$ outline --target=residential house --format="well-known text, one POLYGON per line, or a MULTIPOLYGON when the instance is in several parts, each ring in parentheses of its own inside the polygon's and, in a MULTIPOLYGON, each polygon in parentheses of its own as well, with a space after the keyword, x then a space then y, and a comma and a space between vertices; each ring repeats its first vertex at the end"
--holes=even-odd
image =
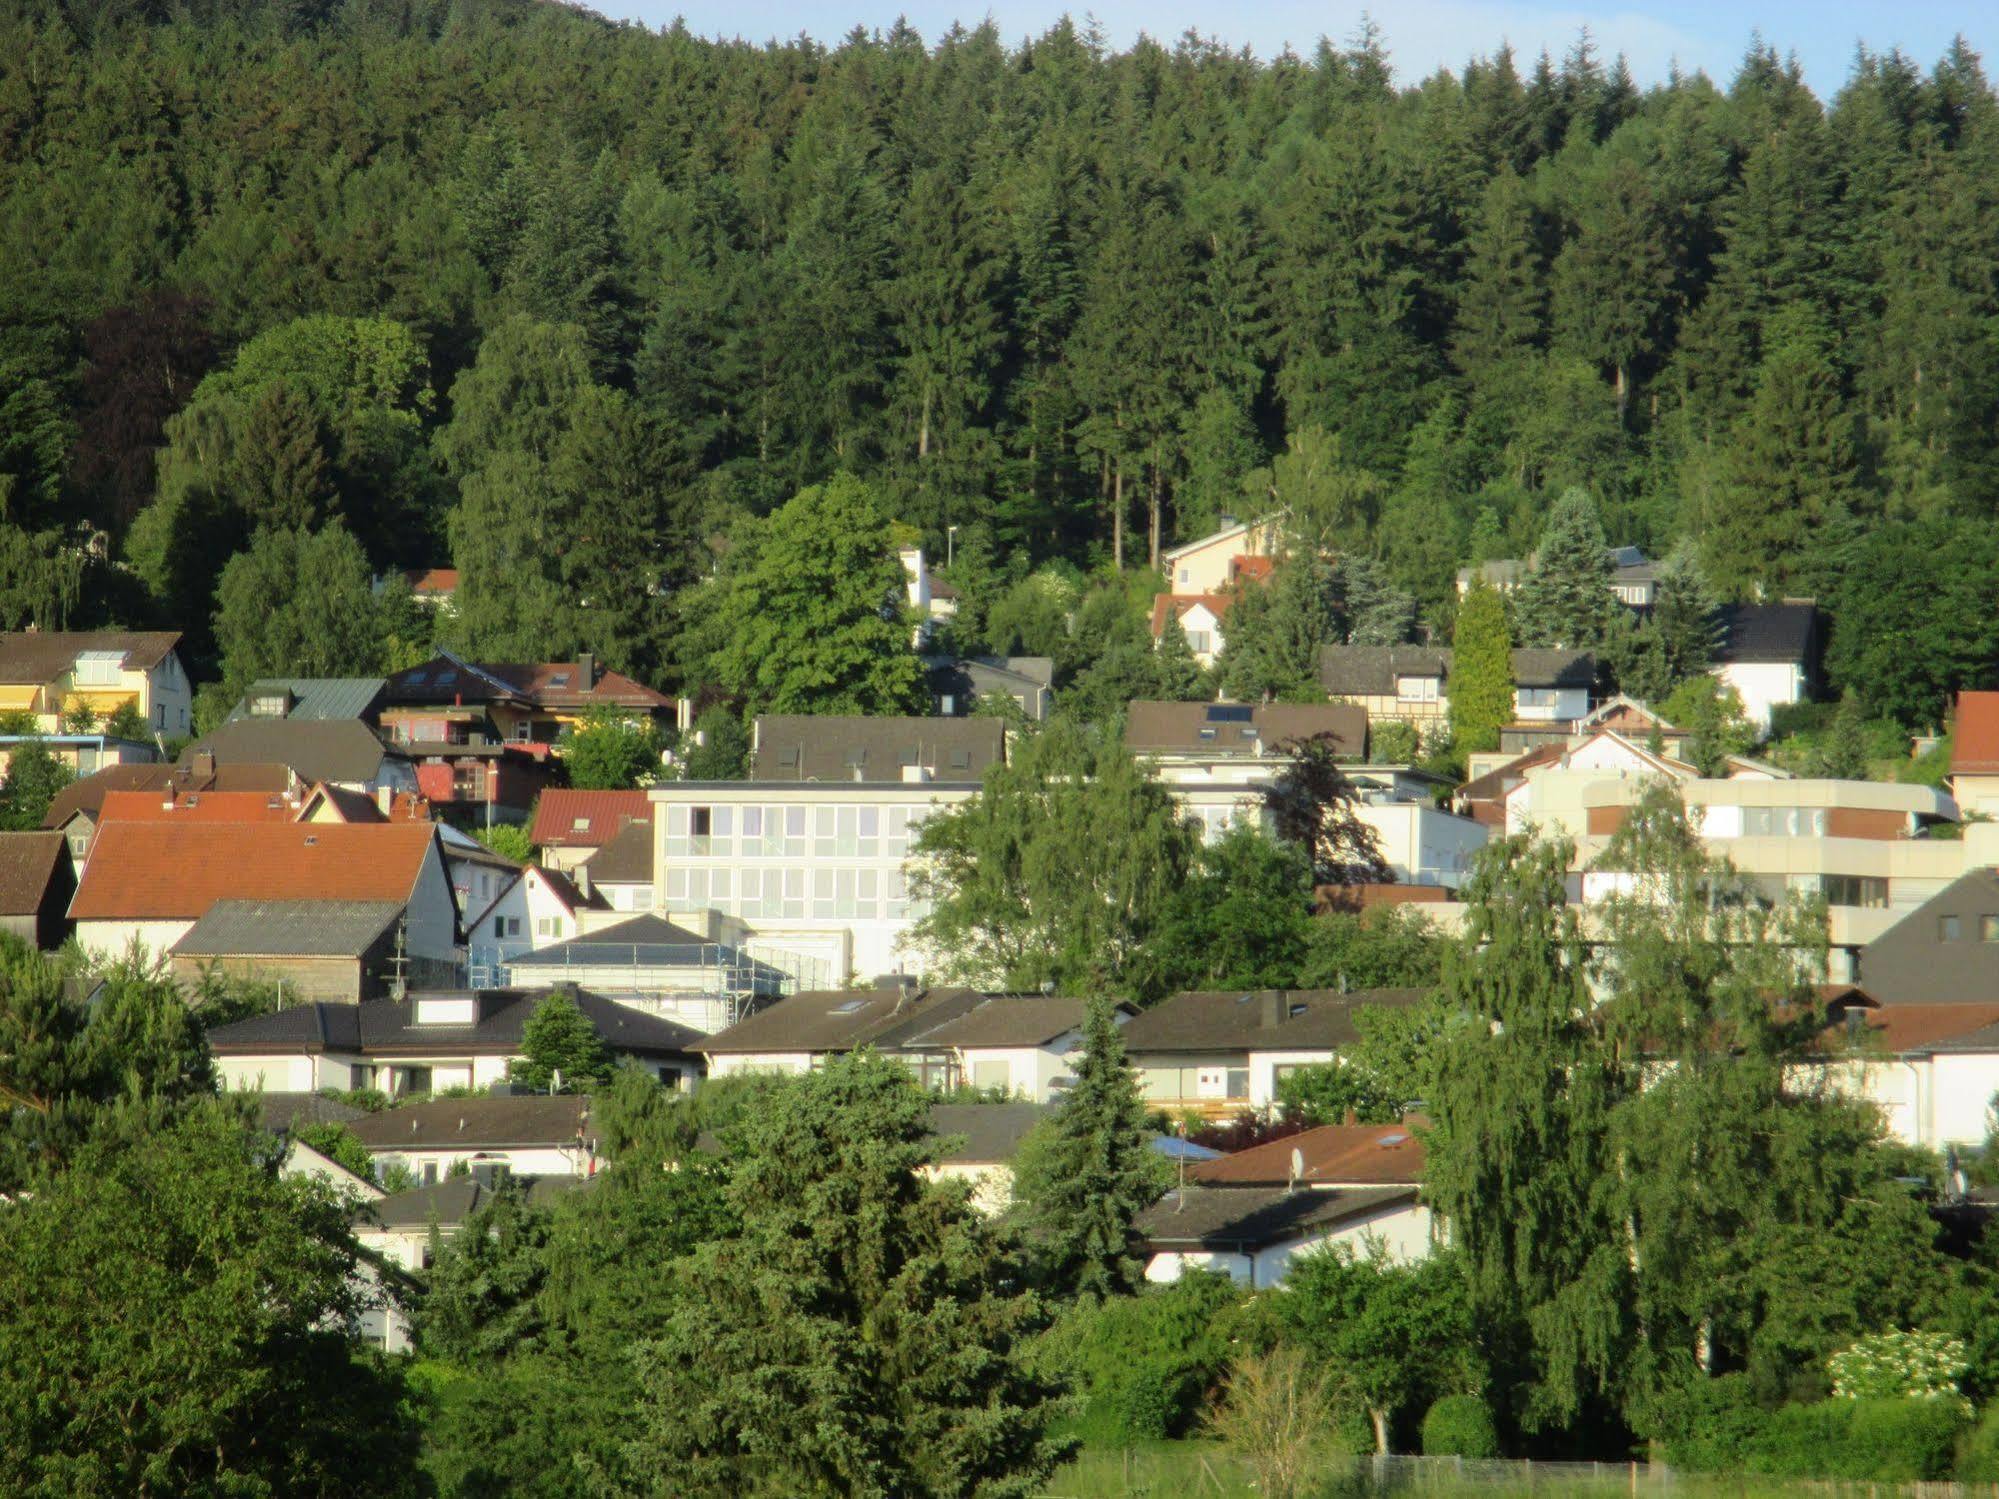
POLYGON ((1950 786, 1953 798, 1963 813, 1999 818, 1999 691, 1965 691, 1957 696, 1951 739, 1950 786))
POLYGON ((583 889, 610 909, 629 912, 652 910, 657 903, 655 871, 656 846, 650 820, 635 820, 623 828, 608 844, 575 868, 575 873, 583 889))
POLYGON ((1242 558, 1273 559, 1282 547, 1282 515, 1275 514, 1241 523, 1228 516, 1219 530, 1161 553, 1161 561, 1171 593, 1181 595, 1218 594, 1237 576, 1242 558))
POLYGON ((967 1185, 973 1205, 990 1215, 1002 1212, 1013 1203, 1013 1161, 1025 1136, 1046 1116, 1046 1109, 1031 1102, 966 1104, 935 1103, 931 1108, 931 1133, 936 1142, 937 1158, 922 1171, 928 1180, 962 1181, 967 1185))
POLYGON ((163 955, 179 943, 219 900, 385 902, 399 906, 403 959, 408 980, 417 984, 455 981, 459 965, 458 922, 435 828, 428 824, 330 825, 239 823, 107 822, 102 825, 69 911, 84 949, 101 956, 121 957, 136 943, 150 954, 163 955))
POLYGON ((226 723, 184 750, 178 762, 197 778, 229 765, 278 763, 290 767, 304 782, 328 784, 370 796, 384 788, 392 794, 418 791, 418 778, 407 756, 386 746, 367 725, 357 720, 327 719, 322 720, 245 718, 226 723))
POLYGON ((110 765, 69 784, 54 796, 42 822, 45 829, 62 831, 69 841, 79 877, 86 864, 106 796, 115 791, 142 791, 164 800, 191 792, 220 791, 289 795, 299 783, 291 768, 276 764, 211 766, 202 774, 189 767, 164 763, 110 765))
MULTIPOLYGON (((1863 1002, 1833 1006, 1818 1048, 1820 1066, 1836 1088, 1877 1105, 1889 1137, 1908 1145, 1936 1151, 1981 1150, 1995 1126, 1994 1100, 1999 1097, 1999 998, 1871 1005, 1863 1002)), ((1955 985, 1943 991, 1962 995, 1955 985)))
POLYGON ((1122 1032, 1126 1050, 1149 1105, 1157 1108, 1219 1116, 1272 1107, 1280 1082, 1299 1067, 1327 1063, 1358 1039, 1354 1015, 1363 1006, 1408 1007, 1425 997, 1422 989, 1378 989, 1343 992, 1331 990, 1193 991, 1178 993, 1134 1018, 1122 1032))
MULTIPOLYGON (((438 837, 462 932, 470 939, 483 916, 518 877, 524 866, 486 847, 472 835, 449 824, 438 824, 438 837)), ((530 936, 526 929, 516 932, 509 927, 504 934, 526 946, 530 936)), ((508 915, 526 915, 509 910, 508 915)))
POLYGON ((941 1050, 933 1055, 907 1052, 906 1041, 977 1009, 987 997, 974 990, 961 988, 918 989, 912 984, 894 983, 867 990, 800 991, 699 1042, 711 1078, 747 1073, 801 1074, 816 1069, 829 1057, 848 1054, 865 1046, 902 1056, 926 1085, 941 1089, 951 1085, 952 1058, 941 1050))
POLYGON ((378 677, 353 678, 272 678, 255 680, 227 716, 228 723, 245 719, 326 721, 331 720, 356 720, 372 727, 377 722, 386 691, 386 680, 378 677))
POLYGON ((793 990, 797 982, 791 972, 747 945, 709 938, 651 913, 590 926, 560 941, 543 944, 510 958, 505 970, 510 983, 530 990, 575 985, 707 1035, 726 1029, 768 1001, 793 990))
POLYGON ((1124 733, 1125 748, 1159 768, 1198 767, 1212 775, 1215 765, 1233 767, 1243 760, 1286 759, 1282 748, 1289 743, 1324 737, 1330 740, 1335 755, 1356 760, 1366 755, 1368 724, 1365 710, 1348 704, 1219 703, 1135 701, 1127 706, 1124 733))
MULTIPOLYGON (((358 1004, 308 1003, 214 1028, 208 1037, 220 1082, 226 1090, 266 1090, 289 1093, 372 1088, 396 1097, 459 1088, 489 1089, 507 1079, 509 1064, 521 1056, 524 1027, 548 990, 418 990, 402 1001, 382 1000, 358 1004)), ((690 1091, 702 1073, 697 1047, 703 1038, 687 1028, 585 990, 570 995, 609 1052, 653 1069, 668 1086, 690 1091)))
POLYGON ((1823 644, 1821 615, 1811 601, 1787 600, 1773 604, 1734 604, 1723 606, 1717 617, 1719 637, 1712 674, 1739 694, 1746 718, 1762 732, 1769 732, 1775 708, 1810 700, 1818 682, 1823 644))
POLYGON ((1529 562, 1511 558, 1491 560, 1469 567, 1459 569, 1456 575, 1456 591, 1461 598, 1469 592, 1476 580, 1502 594, 1511 594, 1519 588, 1531 571, 1529 562))
POLYGON ((72 725, 85 712, 100 723, 129 705, 156 737, 188 732, 193 691, 177 654, 178 632, 64 631, 27 631, 0 632, 0 713, 30 713, 41 733, 55 734, 72 725))
POLYGON ((425 1187, 441 1184, 459 1170, 492 1184, 505 1176, 590 1177, 599 1169, 601 1151, 589 1096, 513 1094, 440 1099, 410 1103, 366 1116, 347 1127, 373 1157, 380 1175, 402 1168, 425 1187))
POLYGON ((1392 1260, 1405 1263, 1428 1255, 1435 1233, 1431 1213, 1419 1199, 1424 1150, 1408 1124, 1326 1126, 1192 1166, 1186 1173, 1188 1184, 1168 1194, 1137 1220, 1148 1250, 1147 1280, 1173 1282, 1189 1269, 1221 1271, 1254 1289, 1281 1283, 1296 1256, 1346 1244, 1361 1252, 1378 1244, 1392 1260))
POLYGON ((575 662, 527 663, 475 663, 448 651, 390 678, 381 715, 382 732, 393 742, 429 754, 446 747, 489 747, 502 744, 553 746, 566 730, 580 726, 593 714, 609 714, 635 721, 671 721, 673 700, 625 675, 601 669, 593 654, 582 653, 575 662))
POLYGON ((457 568, 434 567, 429 568, 405 570, 402 575, 416 604, 438 613, 449 614, 455 612, 455 595, 460 580, 457 568))
MULTIPOLYGON (((1656 588, 1656 566, 1637 546, 1606 548, 1611 568, 1610 587, 1621 603, 1634 612, 1641 614, 1650 610, 1654 601, 1656 588)), ((1460 569, 1455 577, 1459 597, 1467 593, 1476 579, 1504 594, 1510 594, 1520 588, 1532 571, 1532 563, 1514 559, 1502 559, 1460 569)))
POLYGON ((934 631, 937 623, 955 616, 957 605, 957 590, 930 575, 922 547, 899 548, 899 558, 905 570, 908 608, 916 621, 913 643, 919 650, 934 631))
POLYGON ((805 715, 759 715, 753 720, 750 781, 787 783, 832 781, 876 783, 979 780, 988 766, 1005 760, 1004 724, 993 718, 805 715))
POLYGON ((299 1001, 355 1004, 385 996, 396 978, 398 940, 405 906, 396 900, 218 899, 167 952, 172 971, 183 983, 193 983, 210 968, 232 977, 282 982, 299 1001))
POLYGON ((0 930, 42 951, 53 951, 63 945, 71 932, 68 909, 77 885, 68 838, 59 831, 0 831, 0 930))
POLYGON ((582 790, 553 787, 543 793, 537 805, 529 834, 545 867, 568 872, 602 848, 630 823, 650 823, 651 805, 645 790, 582 790))
POLYGON ((737 934, 822 965, 835 984, 863 975, 922 971, 923 956, 904 949, 908 931, 921 914, 910 901, 907 864, 918 828, 932 812, 976 795, 982 771, 1004 755, 1003 726, 995 719, 763 717, 756 722, 754 770, 749 781, 666 782, 653 786, 655 909, 685 926, 711 920, 741 923, 737 934))
POLYGON ((535 948, 567 941, 579 934, 583 913, 606 909, 601 901, 586 895, 567 875, 530 865, 511 867, 511 875, 495 871, 497 894, 465 922, 468 966, 472 987, 506 984, 505 969, 510 962, 535 948))
MULTIPOLYGON (((382 1194, 356 1207, 351 1219, 352 1232, 364 1255, 376 1263, 413 1281, 432 1264, 433 1243, 452 1239, 499 1188, 500 1173, 480 1169, 390 1194, 382 1194)), ((357 1337, 386 1353, 407 1353, 411 1348, 407 1314, 394 1298, 383 1298, 363 1311, 357 1337)), ((572 1189, 590 1183, 592 1177, 567 1175, 528 1178, 524 1182, 527 1205, 537 1209, 549 1207, 572 1189)))
POLYGON ((1233 593, 1203 593, 1194 595, 1161 594, 1154 597, 1151 618, 1151 633, 1155 643, 1163 639, 1169 623, 1177 621, 1187 640, 1192 655, 1204 667, 1213 667, 1226 645, 1223 623, 1234 597, 1233 593))
POLYGON ((1054 667, 1052 658, 1041 656, 980 657, 961 658, 933 657, 925 661, 935 715, 945 717, 970 715, 985 698, 997 697, 1012 701, 1028 722, 1044 722, 1052 710, 1054 667))
MULTIPOLYGON (((1449 718, 1448 684, 1453 653, 1447 648, 1408 646, 1327 646, 1320 648, 1320 684, 1330 696, 1365 708, 1370 723, 1401 720, 1429 736, 1443 733, 1449 718)), ((1588 652, 1542 649, 1518 649, 1512 652, 1515 727, 1565 735, 1590 712, 1597 671, 1595 657, 1588 652)))
MULTIPOLYGON (((935 1075, 934 1059, 943 1058, 944 1087, 967 1086, 1040 1105, 1057 1101, 1073 1083, 1073 1058, 1082 1046, 1089 1003, 1081 998, 1051 995, 998 995, 985 995, 977 1004, 932 1026, 904 1033, 892 1053, 918 1059, 918 1066, 935 1075)), ((1130 1011, 1120 1005, 1116 1017, 1121 1023, 1129 1018, 1130 1011)))
POLYGON ((162 759, 158 744, 150 739, 132 739, 101 732, 0 735, 0 766, 11 765, 13 754, 24 743, 33 742, 76 776, 87 776, 106 768, 133 765, 149 765, 162 759))

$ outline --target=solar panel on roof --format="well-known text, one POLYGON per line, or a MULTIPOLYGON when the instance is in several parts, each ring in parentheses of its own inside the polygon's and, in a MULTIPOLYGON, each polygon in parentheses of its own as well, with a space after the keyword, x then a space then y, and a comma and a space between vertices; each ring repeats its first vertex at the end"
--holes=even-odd
POLYGON ((1253 707, 1245 704, 1218 704, 1209 706, 1206 711, 1207 721, 1214 723, 1250 723, 1253 717, 1253 707))

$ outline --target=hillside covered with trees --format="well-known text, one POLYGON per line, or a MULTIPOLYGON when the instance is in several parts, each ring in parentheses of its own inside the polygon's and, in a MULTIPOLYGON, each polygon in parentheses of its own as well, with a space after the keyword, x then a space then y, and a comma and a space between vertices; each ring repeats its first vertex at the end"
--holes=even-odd
MULTIPOLYGON (((1864 661, 1870 632, 1907 628, 1893 601, 1942 570, 1984 599, 1999 571, 1990 525, 1999 495, 1999 113, 1977 58, 1961 46, 1932 65, 1863 51, 1836 97, 1820 101, 1773 49, 1752 51, 1733 78, 1681 77, 1646 91, 1582 40, 1563 60, 1490 57, 1424 80, 1402 78, 1369 36, 1263 62, 1193 39, 1117 52, 1073 25, 1011 46, 990 28, 751 46, 624 26, 539 0, 4 0, 0 24, 0 625, 164 621, 212 668, 271 600, 311 610, 286 669, 354 670, 407 636, 394 596, 363 602, 359 581, 398 568, 453 563, 463 575, 457 643, 499 658, 583 650, 666 683, 703 675, 671 598, 799 491, 849 471, 938 554, 994 649, 1033 643, 984 618, 1032 570, 1139 564, 1226 514, 1290 504, 1447 627, 1456 567, 1534 548, 1556 495, 1589 490, 1608 539, 1662 557, 1687 538, 1718 597, 1815 595, 1864 661)), ((1990 640, 1947 640, 1943 688, 1979 674, 1990 640)))

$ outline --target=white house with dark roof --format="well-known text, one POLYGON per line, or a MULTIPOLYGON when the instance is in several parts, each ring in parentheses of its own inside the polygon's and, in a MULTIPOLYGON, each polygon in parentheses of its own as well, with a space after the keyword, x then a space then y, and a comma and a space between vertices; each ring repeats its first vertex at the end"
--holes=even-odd
MULTIPOLYGON (((1439 647, 1326 645, 1320 651, 1319 683, 1330 697, 1353 703, 1367 710, 1369 722, 1403 721, 1426 733, 1441 732, 1449 718, 1449 683, 1453 652, 1439 647)), ((1515 725, 1561 732, 1590 712, 1597 673, 1596 658, 1588 652, 1550 649, 1517 649, 1512 652, 1515 725)))
POLYGON ((424 1186, 438 1185, 460 1169, 494 1182, 503 1176, 590 1177, 601 1168, 603 1153, 593 1120, 592 1099, 582 1095, 515 1094, 432 1099, 381 1110, 346 1126, 375 1160, 378 1177, 400 1167, 424 1186))
MULTIPOLYGON (((523 1029, 548 990, 509 989, 421 991, 402 1001, 304 1004, 215 1028, 207 1036, 223 1088, 295 1093, 373 1088, 394 1096, 469 1087, 484 1089, 507 1080, 509 1064, 521 1056, 523 1029)), ((609 1051, 652 1068, 667 1085, 690 1090, 700 1078, 699 1035, 689 1028, 584 990, 571 996, 609 1051)))
POLYGON ((1822 644, 1821 618, 1811 601, 1788 600, 1773 604, 1728 604, 1718 612, 1719 640, 1711 673, 1738 693, 1746 716, 1761 732, 1768 733, 1775 708, 1810 700, 1817 677, 1822 644))
POLYGON ((580 888, 594 901, 613 911, 642 912, 654 909, 656 891, 655 868, 656 848, 650 820, 634 820, 623 827, 608 843, 577 865, 573 871, 580 888))

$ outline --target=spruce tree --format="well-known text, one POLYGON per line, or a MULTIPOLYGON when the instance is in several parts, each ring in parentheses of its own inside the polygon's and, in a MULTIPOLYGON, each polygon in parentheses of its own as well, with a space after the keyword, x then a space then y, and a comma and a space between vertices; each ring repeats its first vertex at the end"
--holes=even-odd
POLYGON ((558 1089, 566 1093, 584 1092, 608 1081, 614 1064, 597 1030, 569 993, 557 988, 540 1001, 522 1027, 522 1057, 509 1065, 509 1079, 535 1091, 558 1089))
POLYGON ((1635 632, 1628 658, 1618 666, 1619 689, 1649 704, 1658 705, 1681 683, 1708 670, 1719 644, 1719 623, 1715 605, 1690 541, 1681 541, 1655 569, 1653 599, 1649 614, 1635 632))
POLYGON ((1089 1005, 1082 1048, 1073 1061, 1073 1083, 1046 1127, 1049 1136, 1034 1154, 1034 1166, 1021 1186, 1024 1215, 1049 1287, 1062 1295, 1100 1300, 1136 1291, 1143 1283, 1143 1264, 1134 1220, 1160 1193, 1159 1157, 1150 1149, 1146 1105, 1127 1059, 1114 1005, 1101 997, 1089 1005))
POLYGON ((1479 382, 1504 363, 1535 348, 1544 339, 1547 298, 1538 232, 1528 188, 1510 166, 1504 166, 1488 185, 1467 245, 1464 278, 1451 345, 1457 367, 1470 379, 1479 382))
POLYGON ((1410 638, 1415 618, 1415 602, 1411 596, 1389 582, 1385 568, 1371 556, 1350 555, 1342 559, 1336 575, 1344 614, 1344 635, 1348 644, 1374 646, 1403 644, 1410 638))
POLYGON ((1154 654, 1158 696, 1169 701, 1205 701, 1213 695, 1212 675, 1195 656, 1183 625, 1177 615, 1169 615, 1154 654))
POLYGON ((1510 630, 1505 599, 1481 580, 1473 584, 1460 603, 1453 631, 1453 656, 1447 687, 1453 744, 1462 752, 1470 753, 1498 749, 1501 728, 1513 719, 1514 699, 1510 630))
POLYGON ((1619 603, 1609 584, 1613 569, 1594 502, 1585 490, 1573 488, 1564 492, 1553 508, 1530 573, 1520 589, 1517 616, 1520 638, 1524 645, 1599 651, 1610 637, 1619 603))

